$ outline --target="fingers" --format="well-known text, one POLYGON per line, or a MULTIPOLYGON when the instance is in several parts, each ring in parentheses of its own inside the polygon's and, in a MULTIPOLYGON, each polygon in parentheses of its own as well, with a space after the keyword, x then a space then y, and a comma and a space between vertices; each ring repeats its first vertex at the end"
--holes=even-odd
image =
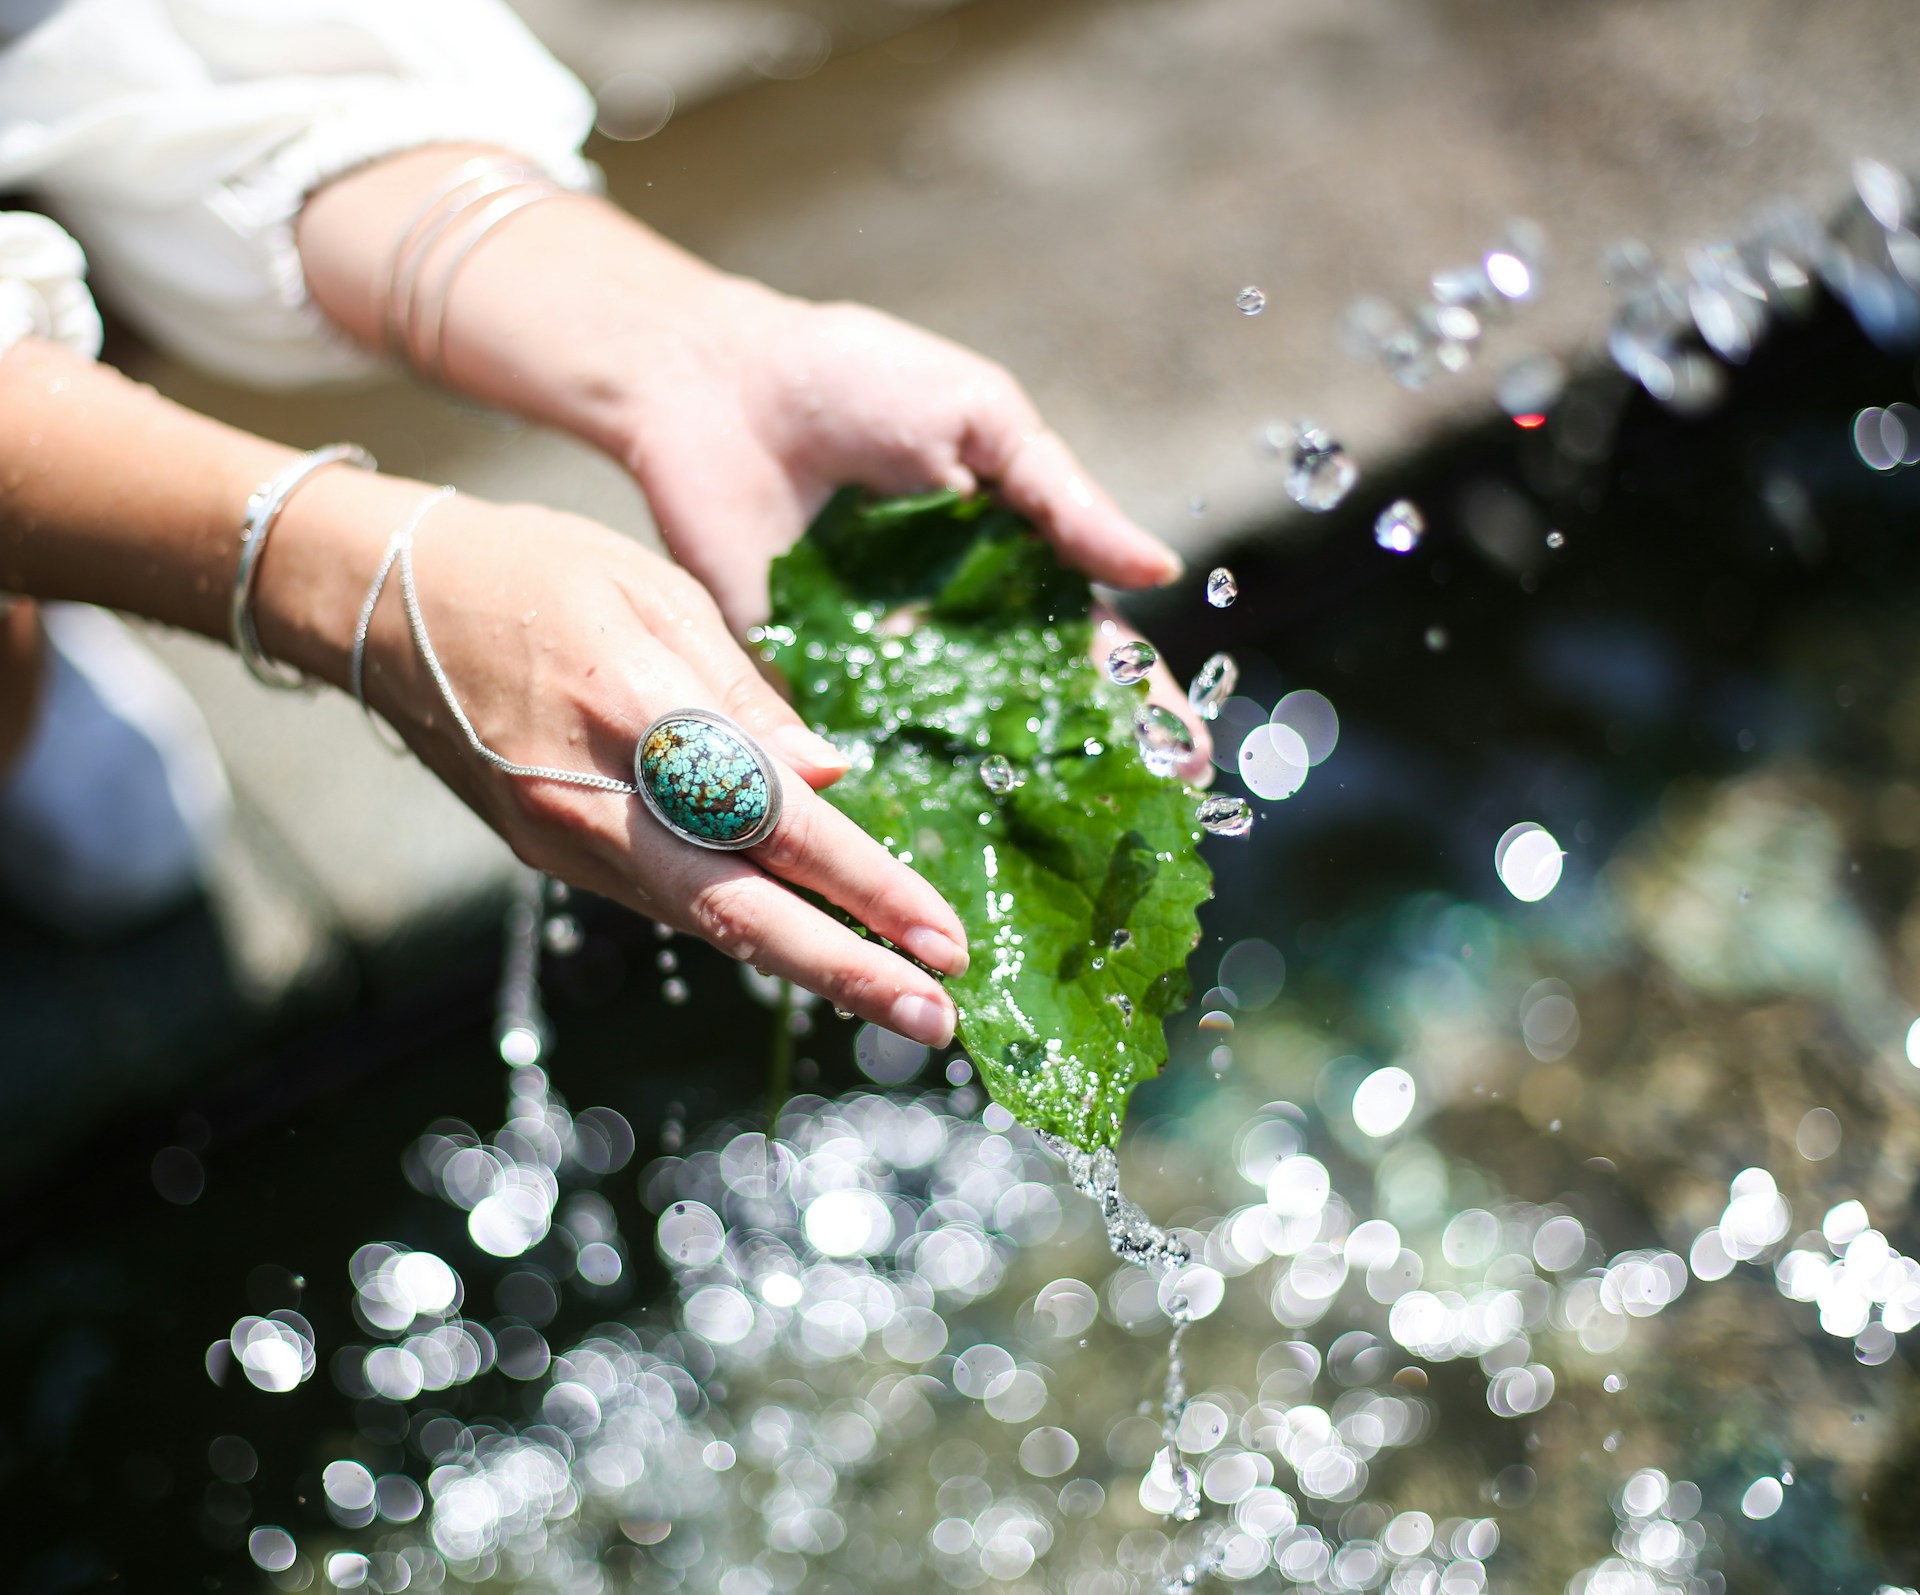
POLYGON ((696 440, 668 454, 668 464, 652 463, 641 474, 641 484, 663 535, 678 562, 700 580, 716 602, 727 626, 736 637, 766 618, 769 609, 768 572, 770 561, 800 537, 819 504, 775 456, 752 447, 715 450, 696 440))
MULTIPOLYGON (((1158 658, 1147 680, 1149 700, 1171 711, 1187 726, 1195 741, 1193 754, 1176 766, 1176 772, 1191 785, 1209 787, 1215 771, 1211 761, 1212 741, 1209 724, 1195 711, 1164 659, 1158 658)), ((1145 641, 1141 634, 1107 604, 1096 603, 1090 615, 1093 622, 1093 653, 1096 665, 1103 669, 1113 649, 1128 641, 1145 641)))
MULTIPOLYGON (((775 757, 775 771, 782 784, 781 815, 771 835, 745 855, 725 856, 694 846, 670 832, 639 804, 632 805, 624 873, 658 902, 681 905, 676 921, 734 955, 798 981, 881 1024, 943 1043, 952 1026, 952 1007, 934 978, 876 942, 864 940, 788 890, 783 881, 819 893, 876 933, 936 970, 955 974, 967 966, 966 932, 952 909, 927 881, 820 797, 775 757)), ((713 695, 682 657, 661 647, 653 657, 626 667, 635 700, 655 708, 714 707, 713 695)))
POLYGON ((969 962, 965 930, 954 911, 934 888, 820 796, 792 782, 785 792, 781 816, 771 836, 748 853, 769 872, 827 898, 922 962, 949 974, 963 973, 969 962))
POLYGON ((647 599, 649 624, 698 674, 721 709, 762 740, 812 788, 827 786, 846 772, 850 763, 829 741, 809 730, 796 712, 760 673, 727 629, 716 606, 704 590, 690 581, 659 583, 647 599))
POLYGON ((839 1008, 930 1046, 944 1046, 952 1037, 956 1015, 951 1001, 936 980, 904 959, 829 918, 746 861, 684 847, 667 865, 667 899, 682 907, 667 917, 730 955, 823 996, 839 1008))
POLYGON ((1032 520, 1055 545, 1064 559, 1096 581, 1127 589, 1164 585, 1180 576, 1182 563, 1169 547, 1130 520, 1088 476, 1058 435, 1043 427, 1016 387, 1007 398, 985 402, 970 418, 959 461, 970 473, 995 485, 1004 502, 1032 520))

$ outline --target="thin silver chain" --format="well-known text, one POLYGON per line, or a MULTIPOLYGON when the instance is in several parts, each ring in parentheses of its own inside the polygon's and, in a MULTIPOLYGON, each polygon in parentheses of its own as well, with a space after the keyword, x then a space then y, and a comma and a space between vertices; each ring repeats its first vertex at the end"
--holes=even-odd
POLYGON ((607 775, 516 763, 485 744, 464 712, 432 645, 419 602, 412 557, 414 533, 429 511, 455 494, 453 487, 444 487, 424 501, 392 538, 364 602, 356 631, 351 677, 354 691, 364 707, 363 666, 366 639, 377 603, 392 568, 398 564, 403 600, 414 645, 430 673, 447 709, 460 727, 473 751, 490 765, 511 776, 550 781, 633 796, 639 791, 634 784, 607 775))

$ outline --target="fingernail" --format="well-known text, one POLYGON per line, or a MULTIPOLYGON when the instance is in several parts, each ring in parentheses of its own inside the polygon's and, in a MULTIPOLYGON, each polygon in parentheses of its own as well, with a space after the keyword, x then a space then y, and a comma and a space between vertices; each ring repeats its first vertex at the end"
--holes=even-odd
POLYGON ((767 739, 791 763, 817 769, 843 772, 850 768, 850 761, 827 740, 802 726, 789 724, 777 728, 767 739))
POLYGON ((890 1010, 888 1028, 899 1034, 932 1047, 943 1047, 952 1039, 955 1017, 951 1003, 912 992, 897 999, 890 1010))
POLYGON ((899 937, 899 945, 920 962, 950 975, 963 974, 971 961, 967 946, 944 931, 925 925, 915 925, 899 937))

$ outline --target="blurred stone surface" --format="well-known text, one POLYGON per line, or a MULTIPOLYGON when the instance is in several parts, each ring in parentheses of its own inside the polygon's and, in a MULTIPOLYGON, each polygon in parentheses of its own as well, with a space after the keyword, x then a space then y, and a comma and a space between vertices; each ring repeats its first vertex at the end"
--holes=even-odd
MULTIPOLYGON (((990 0, 955 10, 850 0, 809 13, 839 54, 795 82, 764 75, 811 63, 766 49, 809 36, 789 12, 761 4, 524 0, 528 19, 596 88, 622 73, 655 74, 671 85, 680 111, 651 139, 595 142, 616 198, 715 262, 799 294, 867 300, 995 355, 1023 377, 1044 413, 1134 514, 1191 552, 1261 526, 1296 535, 1314 524, 1286 499, 1280 466, 1255 440, 1268 422, 1310 415, 1350 447, 1365 475, 1491 407, 1494 373, 1534 349, 1580 358, 1596 345, 1607 303, 1597 261, 1608 242, 1636 235, 1664 254, 1732 231, 1758 202, 1783 192, 1825 211, 1843 197, 1855 154, 1920 165, 1920 125, 1910 112, 1920 41, 1905 0, 1842 0, 1814 9, 1779 0, 1615 0, 1546 8, 1511 0, 1361 0, 1336 8, 1247 0, 990 0), (1495 331, 1473 371, 1410 394, 1340 350, 1339 318, 1356 293, 1415 299, 1433 270, 1475 261, 1516 214, 1543 224, 1551 248, 1542 298, 1495 331), (1251 284, 1267 295, 1261 315, 1239 314, 1234 297, 1251 284)), ((459 919, 500 900, 507 850, 420 769, 380 748, 350 704, 261 693, 220 650, 177 638, 162 645, 207 709, 236 782, 320 896, 312 953, 332 934, 378 959, 414 926, 459 919)), ((547 500, 645 536, 645 507, 618 468, 571 441, 478 416, 405 382, 345 395, 265 396, 228 388, 155 356, 135 373, 195 407, 298 445, 357 437, 394 470, 496 496, 547 500)))

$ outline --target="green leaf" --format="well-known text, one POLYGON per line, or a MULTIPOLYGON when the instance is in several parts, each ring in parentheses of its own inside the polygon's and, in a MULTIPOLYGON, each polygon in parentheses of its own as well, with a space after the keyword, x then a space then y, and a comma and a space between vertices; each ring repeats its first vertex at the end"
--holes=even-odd
POLYGON ((1091 661, 1090 591, 1019 518, 980 499, 945 493, 872 504, 850 489, 834 497, 802 541, 772 567, 773 617, 761 635, 764 656, 785 672, 803 715, 853 759, 853 769, 824 795, 942 890, 969 930, 971 969, 947 983, 959 1011, 959 1037, 995 1098, 1021 1121, 1087 1150, 1116 1141, 1131 1088, 1165 1066, 1164 1020, 1190 998, 1184 962, 1199 940, 1196 908, 1211 895, 1191 788, 1146 770, 1130 725, 1145 689, 1116 687, 1091 661), (989 754, 1011 760, 1021 785, 995 795, 980 776, 989 754))

